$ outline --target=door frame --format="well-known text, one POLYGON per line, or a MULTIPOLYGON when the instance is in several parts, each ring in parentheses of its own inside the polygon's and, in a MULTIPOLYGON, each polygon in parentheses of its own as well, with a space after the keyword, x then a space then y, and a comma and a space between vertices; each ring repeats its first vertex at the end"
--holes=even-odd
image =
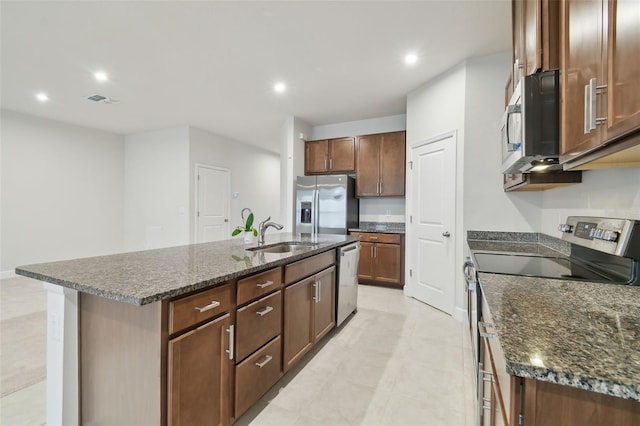
MULTIPOLYGON (((231 170, 227 168, 200 163, 194 163, 194 207, 193 216, 194 222, 193 233, 193 243, 198 243, 199 219, 198 215, 200 202, 199 195, 199 178, 198 180, 199 170, 202 168, 226 172, 228 175, 228 194, 231 195, 231 170)), ((227 205, 227 218, 229 218, 229 222, 227 222, 228 231, 230 231, 231 205, 230 206, 230 199, 227 205)))
MULTIPOLYGON (((461 177, 459 173, 461 160, 459 156, 460 152, 458 148, 459 140, 456 130, 452 130, 419 141, 410 145, 407 138, 407 150, 406 199, 406 215, 405 220, 406 226, 405 251, 405 285, 403 289, 405 296, 414 297, 415 278, 410 271, 415 268, 411 261, 413 254, 410 237, 413 233, 413 224, 410 217, 414 214, 414 201, 411 195, 413 190, 413 149, 437 142, 446 139, 452 138, 454 142, 454 172, 456 193, 454 197, 454 214, 452 226, 453 234, 450 242, 453 246, 454 265, 457 265, 461 257, 462 227, 461 208, 463 199, 462 194, 461 177)), ((454 318, 462 320, 466 314, 466 310, 461 310, 457 302, 460 296, 458 268, 454 268, 453 298, 451 302, 451 311, 454 318)))

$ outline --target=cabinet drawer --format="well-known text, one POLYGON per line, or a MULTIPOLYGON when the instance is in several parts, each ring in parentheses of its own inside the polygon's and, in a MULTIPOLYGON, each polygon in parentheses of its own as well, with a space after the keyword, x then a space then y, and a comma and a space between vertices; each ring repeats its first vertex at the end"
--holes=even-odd
POLYGON ((278 336, 263 348, 256 352, 236 367, 235 414, 236 419, 241 415, 274 385, 281 376, 281 338, 278 336))
POLYGON ((330 266, 335 263, 335 250, 331 250, 324 253, 296 262, 289 264, 285 266, 285 284, 290 284, 305 278, 330 266))
POLYGON ((236 319, 237 331, 236 359, 241 360, 273 338, 281 333, 282 305, 282 291, 277 291, 276 293, 265 297, 238 310, 236 319))
POLYGON ((172 334, 181 330, 230 310, 232 303, 232 287, 231 282, 223 285, 169 302, 169 333, 172 334))
POLYGON ((279 267, 267 271, 238 280, 237 289, 237 304, 240 305, 270 292, 281 287, 282 283, 282 275, 281 268, 279 267))
POLYGON ((352 231, 351 235, 360 236, 362 242, 384 243, 395 244, 400 244, 401 240, 401 235, 397 234, 372 233, 353 232, 352 231))

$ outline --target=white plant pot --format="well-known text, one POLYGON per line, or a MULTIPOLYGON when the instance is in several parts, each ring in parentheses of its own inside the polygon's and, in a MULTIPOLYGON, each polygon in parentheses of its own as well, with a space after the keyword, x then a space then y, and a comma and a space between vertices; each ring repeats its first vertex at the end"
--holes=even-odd
POLYGON ((245 231, 244 234, 244 242, 245 244, 249 244, 253 243, 254 236, 252 231, 245 231))

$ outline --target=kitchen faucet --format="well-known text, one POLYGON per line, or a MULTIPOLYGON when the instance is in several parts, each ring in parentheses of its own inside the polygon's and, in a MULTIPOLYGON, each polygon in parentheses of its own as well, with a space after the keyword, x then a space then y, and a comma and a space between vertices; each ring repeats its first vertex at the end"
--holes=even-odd
POLYGON ((262 222, 260 222, 258 229, 258 245, 263 245, 264 243, 264 238, 266 230, 269 227, 273 227, 279 230, 283 229, 283 225, 279 224, 275 222, 270 222, 271 218, 272 217, 268 217, 267 219, 262 222))

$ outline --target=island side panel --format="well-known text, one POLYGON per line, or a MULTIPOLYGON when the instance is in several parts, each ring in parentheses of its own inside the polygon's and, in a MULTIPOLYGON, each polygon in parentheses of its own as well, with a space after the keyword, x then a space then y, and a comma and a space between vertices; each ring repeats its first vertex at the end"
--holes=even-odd
POLYGON ((133 305, 83 293, 80 293, 80 327, 81 423, 95 425, 138 424, 161 425, 164 400, 162 393, 164 376, 162 330, 162 303, 158 302, 141 306, 133 305))

